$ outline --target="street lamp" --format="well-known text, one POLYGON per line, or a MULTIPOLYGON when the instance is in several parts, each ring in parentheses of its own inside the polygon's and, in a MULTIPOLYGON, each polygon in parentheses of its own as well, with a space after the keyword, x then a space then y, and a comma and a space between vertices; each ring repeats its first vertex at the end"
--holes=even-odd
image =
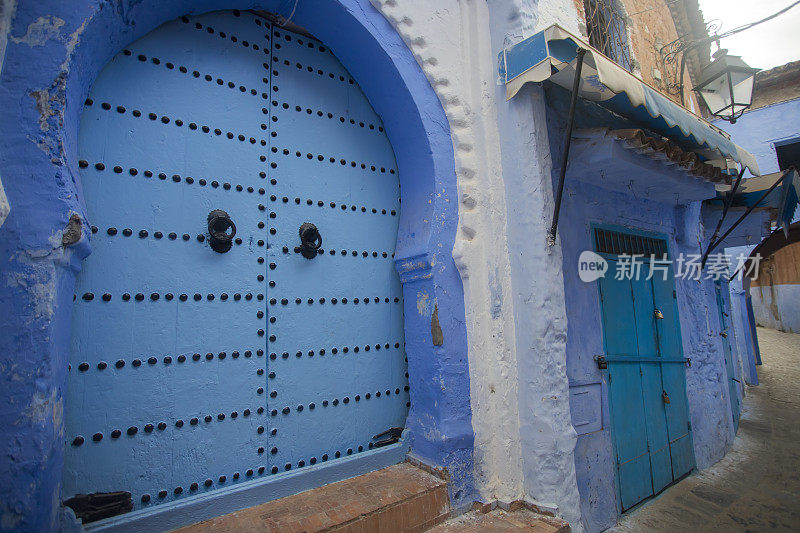
POLYGON ((703 99, 711 114, 733 124, 752 103, 752 95, 756 72, 760 70, 749 66, 738 56, 728 55, 726 49, 721 49, 713 54, 714 61, 703 69, 700 83, 694 89, 703 99))

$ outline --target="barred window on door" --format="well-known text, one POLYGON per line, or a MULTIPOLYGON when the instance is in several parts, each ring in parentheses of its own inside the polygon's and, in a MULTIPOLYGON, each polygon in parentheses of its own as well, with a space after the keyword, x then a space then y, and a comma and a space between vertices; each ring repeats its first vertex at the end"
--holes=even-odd
POLYGON ((619 0, 584 0, 584 4, 588 37, 591 45, 628 71, 632 71, 632 60, 627 37, 627 28, 625 11, 619 0))
POLYGON ((657 258, 668 258, 668 245, 666 240, 655 237, 650 237, 600 228, 595 228, 594 232, 595 244, 595 250, 599 253, 603 253, 615 255, 641 255, 645 257, 649 257, 653 255, 657 258))

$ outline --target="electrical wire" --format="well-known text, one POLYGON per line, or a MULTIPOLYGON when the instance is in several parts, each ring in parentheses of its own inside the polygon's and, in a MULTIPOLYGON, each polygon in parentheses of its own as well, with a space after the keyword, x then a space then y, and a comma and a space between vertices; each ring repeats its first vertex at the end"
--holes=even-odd
POLYGON ((293 8, 288 18, 286 18, 280 17, 284 19, 283 20, 278 22, 282 27, 284 27, 290 22, 292 18, 295 13, 299 0, 295 0, 293 8))
POLYGON ((796 1, 775 13, 757 21, 743 25, 714 36, 711 40, 714 40, 726 37, 746 30, 765 22, 769 21, 786 12, 798 5, 800 5, 800 0, 796 0, 796 1))

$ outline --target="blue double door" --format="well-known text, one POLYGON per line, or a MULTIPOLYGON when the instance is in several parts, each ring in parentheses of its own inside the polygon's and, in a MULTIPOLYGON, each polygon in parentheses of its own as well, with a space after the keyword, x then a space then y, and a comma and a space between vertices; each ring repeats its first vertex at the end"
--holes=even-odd
POLYGON ((614 444, 618 489, 621 510, 627 510, 686 474, 695 466, 685 384, 685 360, 682 355, 677 309, 674 298, 674 283, 671 275, 665 280, 660 272, 648 280, 644 275, 636 279, 616 279, 618 256, 608 256, 609 274, 600 280, 602 319, 612 436, 614 444))
POLYGON ((399 183, 394 155, 381 122, 357 84, 325 45, 313 38, 282 29, 251 13, 232 11, 179 19, 164 25, 117 54, 95 81, 82 114, 78 155, 84 198, 93 233, 91 254, 78 278, 74 302, 65 438, 64 499, 79 494, 130 492, 134 509, 145 509, 234 485, 369 454, 380 432, 404 425, 409 403, 407 365, 404 352, 402 291, 393 262, 400 208, 399 183))

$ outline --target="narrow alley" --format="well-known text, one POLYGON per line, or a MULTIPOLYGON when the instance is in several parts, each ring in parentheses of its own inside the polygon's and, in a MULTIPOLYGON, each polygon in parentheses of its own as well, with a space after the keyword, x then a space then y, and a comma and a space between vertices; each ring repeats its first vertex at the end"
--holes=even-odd
POLYGON ((760 386, 748 388, 737 436, 732 448, 724 458, 712 467, 691 476, 666 491, 654 500, 624 516, 612 532, 666 531, 797 531, 800 527, 800 448, 800 372, 800 335, 758 327, 758 335, 763 364, 759 369, 760 386))

